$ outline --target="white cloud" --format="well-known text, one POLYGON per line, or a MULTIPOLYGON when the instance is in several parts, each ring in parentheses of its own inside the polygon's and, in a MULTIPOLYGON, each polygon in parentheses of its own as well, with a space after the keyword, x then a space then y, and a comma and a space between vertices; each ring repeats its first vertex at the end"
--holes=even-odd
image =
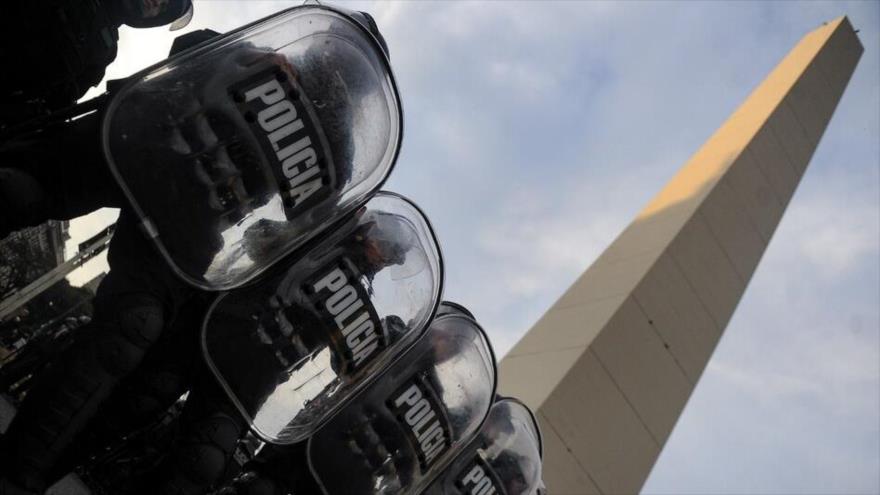
POLYGON ((813 269, 822 271, 826 276, 844 276, 849 270, 858 269, 865 256, 880 257, 880 244, 877 227, 880 222, 880 213, 874 204, 852 205, 841 204, 838 198, 823 198, 811 204, 802 205, 787 220, 798 227, 795 234, 799 239, 800 249, 813 269))
POLYGON ((512 88, 520 94, 527 98, 537 98, 550 91, 558 90, 558 81, 548 74, 531 66, 526 62, 519 60, 501 60, 488 63, 488 74, 491 81, 495 86, 501 89, 512 88))

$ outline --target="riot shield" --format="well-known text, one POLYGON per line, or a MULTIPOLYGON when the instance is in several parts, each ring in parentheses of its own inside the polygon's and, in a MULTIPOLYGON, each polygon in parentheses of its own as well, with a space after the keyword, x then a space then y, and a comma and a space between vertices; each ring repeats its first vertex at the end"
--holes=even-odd
POLYGON ((493 405, 486 421, 478 434, 439 477, 431 485, 424 493, 432 495, 529 495, 541 493, 543 486, 541 471, 543 448, 541 435, 535 417, 527 407, 516 399, 502 398, 493 405))
POLYGON ((209 290, 224 290, 241 286, 362 203, 383 184, 398 154, 402 129, 402 115, 396 86, 387 58, 376 38, 351 16, 323 5, 304 5, 281 12, 190 49, 135 75, 108 103, 102 126, 102 143, 109 167, 143 226, 174 271, 190 284, 209 290))
POLYGON ((204 318, 202 342, 206 362, 256 434, 266 441, 279 444, 295 443, 307 437, 333 412, 419 337, 435 312, 442 286, 442 262, 437 242, 427 220, 413 203, 393 193, 380 193, 335 228, 304 249, 304 254, 289 258, 256 284, 219 295, 204 318))
POLYGON ((495 392, 496 372, 492 350, 482 329, 471 319, 461 314, 449 314, 435 319, 424 336, 404 355, 308 440, 307 453, 311 472, 325 493, 367 493, 384 494, 417 493, 453 459, 460 448, 468 442, 479 429, 488 412, 495 392))

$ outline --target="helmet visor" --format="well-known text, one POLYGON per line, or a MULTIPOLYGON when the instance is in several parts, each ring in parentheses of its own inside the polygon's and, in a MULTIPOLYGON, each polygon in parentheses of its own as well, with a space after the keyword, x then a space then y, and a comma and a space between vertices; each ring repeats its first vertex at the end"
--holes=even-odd
POLYGON ((192 4, 190 3, 186 10, 182 15, 172 22, 169 28, 170 31, 176 31, 185 28, 191 21, 194 14, 194 9, 192 4))

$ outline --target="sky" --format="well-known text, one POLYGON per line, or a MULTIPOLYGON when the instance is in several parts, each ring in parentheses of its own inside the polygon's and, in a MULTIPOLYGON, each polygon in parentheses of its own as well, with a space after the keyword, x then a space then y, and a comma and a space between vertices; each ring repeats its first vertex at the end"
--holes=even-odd
MULTIPOLYGON (((876 2, 409 2, 344 4, 373 14, 388 43, 405 113, 404 148, 386 188, 415 200, 429 216, 441 241, 446 264, 445 298, 467 305, 490 334, 498 354, 503 355, 587 267, 759 83, 805 33, 840 15, 848 14, 866 48, 856 72, 738 308, 644 488, 645 494, 867 494, 880 492, 880 144, 880 3, 876 2)), ((298 2, 198 1, 191 29, 209 27, 223 32, 298 2)), ((121 31, 119 58, 107 73, 121 78, 164 57, 174 36, 161 29, 121 31)), ((73 223, 71 244, 82 240, 116 215, 112 210, 73 223)), ((71 278, 82 284, 103 266, 97 259, 71 278)))

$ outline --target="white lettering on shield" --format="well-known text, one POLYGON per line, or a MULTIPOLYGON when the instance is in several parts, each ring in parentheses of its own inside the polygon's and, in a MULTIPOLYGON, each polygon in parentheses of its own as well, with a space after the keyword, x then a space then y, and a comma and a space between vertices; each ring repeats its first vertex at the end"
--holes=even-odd
POLYGON ((495 495, 496 489, 493 485, 491 477, 487 476, 483 468, 478 464, 474 464, 461 481, 462 487, 471 495, 495 495))
POLYGON ((419 448, 424 458, 425 465, 429 465, 445 448, 447 444, 444 431, 440 422, 439 415, 432 408, 431 403, 424 397, 422 392, 416 384, 412 384, 393 400, 395 408, 404 410, 403 417, 419 444, 419 448))
POLYGON ((335 318, 333 319, 345 338, 346 345, 352 353, 353 359, 356 366, 372 355, 379 347, 378 337, 374 323, 370 320, 368 312, 354 287, 348 283, 348 279, 344 271, 339 268, 334 269, 315 283, 313 288, 316 292, 327 289, 333 293, 324 302, 327 311, 335 318))
POLYGON ((293 103, 285 97, 285 90, 277 80, 273 79, 245 92, 245 100, 249 102, 258 98, 267 106, 258 113, 257 120, 261 128, 265 131, 278 160, 282 165, 283 174, 289 181, 290 197, 295 207, 321 188, 322 182, 317 165, 317 154, 312 146, 311 139, 306 135, 283 147, 279 143, 290 136, 298 137, 294 134, 304 129, 302 119, 298 118, 296 109, 293 103))

